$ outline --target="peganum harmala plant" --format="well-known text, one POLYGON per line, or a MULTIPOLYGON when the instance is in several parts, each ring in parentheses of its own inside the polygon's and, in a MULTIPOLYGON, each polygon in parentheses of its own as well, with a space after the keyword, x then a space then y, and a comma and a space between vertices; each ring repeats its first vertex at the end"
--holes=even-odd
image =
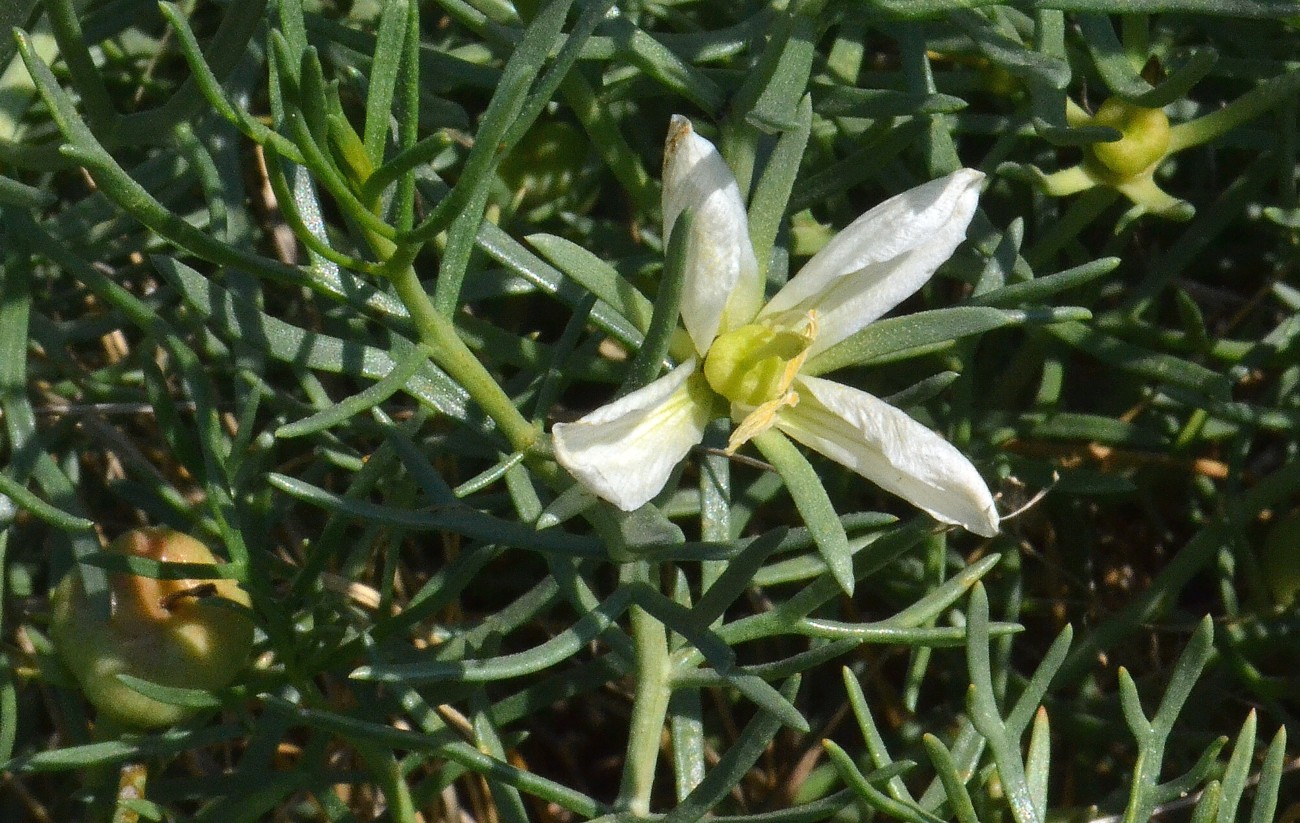
POLYGON ((1296 502, 1295 213, 1294 5, 1279 1, 805 2, 739 5, 578 2, 171 3, 23 1, 0 13, 19 32, 0 83, 0 402, 9 462, 0 475, 5 636, 0 672, 0 758, 13 793, 0 817, 136 819, 548 819, 1028 821, 1063 815, 1139 821, 1189 808, 1197 821, 1285 816, 1286 729, 1256 763, 1254 704, 1288 724, 1295 710, 1294 613, 1273 606, 1258 535, 1296 502), (200 572, 241 582, 256 618, 255 660, 228 688, 120 679, 121 687, 196 716, 164 732, 120 733, 89 713, 49 643, 45 595, 66 570, 107 616, 107 573, 194 579, 194 567, 115 560, 102 541, 155 522, 197 532, 229 558, 200 572), (694 355, 704 379, 686 391, 690 435, 641 478, 635 463, 603 487, 566 436, 684 369, 694 355), (907 290, 866 304, 855 280, 897 236, 851 228, 870 207, 951 188, 962 218, 934 220, 907 290), (807 434, 837 394, 870 389, 895 416, 898 484, 862 468, 861 442, 807 434), (706 195, 661 200, 660 146, 673 114, 710 135, 708 181, 729 191, 719 232, 706 195), (700 274, 723 246, 748 249, 741 299, 700 274), (949 530, 784 438, 807 445, 977 535, 949 530), (847 256, 869 259, 827 281, 790 276, 847 256), (896 317, 835 317, 838 304, 884 312, 906 298, 896 317), (928 472, 960 490, 907 491, 928 472), (1148 719, 1138 687, 1165 697, 1148 719), (1138 133, 1163 117, 1176 139, 1138 133), (827 327, 853 334, 821 351, 827 327))

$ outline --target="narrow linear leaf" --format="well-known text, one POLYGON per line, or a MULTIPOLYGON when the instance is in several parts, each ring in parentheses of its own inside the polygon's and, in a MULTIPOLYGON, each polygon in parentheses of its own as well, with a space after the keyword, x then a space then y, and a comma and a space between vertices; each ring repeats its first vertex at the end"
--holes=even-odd
POLYGON ((378 405, 405 387, 411 377, 428 362, 429 356, 422 346, 411 346, 409 350, 382 379, 364 390, 299 421, 281 426, 275 432, 275 436, 281 438, 293 438, 315 433, 335 426, 378 405))
POLYGON ((1116 257, 1105 257, 1064 271, 1004 286, 972 297, 970 302, 975 305, 983 305, 1004 308, 1010 308, 1026 304, 1043 304, 1060 292, 1088 283, 1113 271, 1122 261, 1116 257))
POLYGON ((694 215, 687 208, 679 216, 666 254, 665 267, 644 342, 631 363, 618 395, 624 395, 648 385, 669 362, 668 355, 673 338, 678 328, 682 292, 686 277, 687 239, 691 237, 690 225, 694 215))
POLYGON ((612 307, 641 332, 645 332, 649 327, 655 305, 610 265, 575 243, 557 236, 545 234, 534 234, 526 237, 526 241, 569 278, 612 307))
POLYGON ((773 428, 755 437, 753 441, 768 461, 772 463, 784 481, 831 574, 844 592, 851 595, 855 584, 852 555, 846 533, 824 487, 820 477, 800 451, 782 434, 773 428))
POLYGON ((957 339, 1024 322, 1027 315, 1016 311, 980 306, 963 306, 921 312, 878 320, 837 344, 811 358, 800 372, 816 376, 851 365, 862 365, 881 362, 901 353, 917 350, 925 346, 953 341, 957 339))
POLYGON ((885 814, 910 823, 942 823, 942 819, 922 809, 914 803, 894 799, 878 789, 860 772, 847 752, 837 744, 829 740, 823 740, 823 747, 837 772, 862 801, 872 808, 885 814))
MULTIPOLYGON (((771 713, 760 712, 750 722, 696 788, 663 818, 663 823, 692 823, 701 819, 728 795, 765 751, 782 726, 780 719, 771 713)), ((796 677, 786 682, 780 691, 785 700, 792 701, 798 690, 800 679, 796 677)))
MULTIPOLYGON (((787 39, 782 43, 779 54, 764 55, 764 63, 771 60, 772 72, 752 110, 746 116, 747 121, 761 129, 771 132, 800 129, 799 101, 804 97, 815 54, 815 43, 819 29, 818 20, 811 15, 795 13, 788 27, 787 39)), ((781 27, 781 33, 787 32, 787 27, 781 27)))
POLYGON ((76 770, 159 757, 174 756, 184 751, 213 745, 245 736, 248 731, 244 724, 235 723, 196 729, 174 729, 156 734, 62 748, 13 759, 2 766, 7 770, 16 773, 34 773, 76 770))
POLYGON ((474 746, 460 741, 445 743, 421 732, 399 729, 387 724, 374 723, 336 713, 300 707, 277 696, 269 694, 262 696, 268 709, 301 725, 324 730, 348 740, 356 738, 392 748, 414 751, 431 751, 476 773, 490 776, 586 818, 592 818, 609 813, 609 808, 578 791, 478 751, 474 746))
POLYGON ((366 104, 363 142, 372 166, 376 168, 382 164, 392 115, 391 107, 394 99, 407 25, 407 18, 411 11, 407 0, 391 0, 384 5, 375 38, 366 104))
POLYGON ((39 519, 57 528, 72 531, 86 531, 94 528, 94 521, 64 511, 46 502, 25 486, 15 481, 6 472, 0 472, 0 494, 8 497, 21 509, 25 510, 39 519))
POLYGON ((726 94, 710 77, 684 60, 652 35, 639 28, 620 13, 605 25, 618 49, 627 59, 664 87, 684 97, 710 114, 715 114, 721 110, 726 100, 726 94))
POLYGON ((213 710, 222 706, 220 699, 210 692, 201 690, 166 686, 126 674, 118 674, 118 679, 133 690, 147 697, 165 704, 200 710, 213 710))
POLYGON ((422 511, 395 508, 343 497, 292 477, 273 473, 265 478, 273 486, 301 501, 319 506, 333 512, 344 512, 361 519, 413 531, 447 531, 478 539, 547 552, 555 552, 566 556, 605 557, 607 553, 604 544, 595 538, 561 533, 555 529, 536 531, 524 524, 499 519, 464 506, 440 506, 422 511))
POLYGON ((1287 737, 1286 726, 1280 726, 1271 742, 1259 771, 1259 781, 1257 785, 1249 823, 1267 823, 1274 820, 1278 802, 1278 798, 1286 757, 1286 749, 1287 737))
MULTIPOLYGON (((382 381, 397 365, 387 352, 371 346, 305 330, 263 313, 233 293, 213 283, 196 271, 171 258, 155 257, 152 261, 156 269, 178 289, 188 304, 225 337, 244 341, 259 348, 275 359, 313 369, 382 381)), ((454 419, 469 423, 468 395, 431 363, 420 363, 420 369, 408 379, 402 390, 454 419)))
POLYGON ((1198 391, 1214 399, 1225 400, 1229 398, 1230 389, 1227 378, 1207 368, 1172 355, 1151 351, 1123 341, 1077 322, 1064 322, 1044 327, 1048 333, 1067 344, 1089 354, 1106 364, 1136 375, 1198 391))
MULTIPOLYGON (((501 229, 489 223, 484 223, 479 227, 478 244, 483 251, 512 271, 571 308, 578 308, 592 293, 573 281, 520 244, 501 229)), ((590 317, 595 325, 631 349, 639 348, 645 336, 633 318, 643 317, 646 325, 653 312, 653 305, 641 295, 644 304, 633 313, 624 313, 614 304, 601 300, 590 310, 590 317)))
POLYGON ((1034 807, 1040 819, 1046 819, 1048 808, 1048 783, 1051 751, 1050 728, 1047 711, 1041 706, 1035 715, 1026 758, 1026 777, 1034 807))
POLYGON ((1247 786, 1248 774, 1254 758, 1257 720, 1256 712, 1252 710, 1248 715, 1235 741, 1232 754, 1221 778, 1222 788, 1216 820, 1220 823, 1233 823, 1237 818, 1237 808, 1247 786))
POLYGON ((826 83, 813 83, 814 111, 823 116, 845 116, 872 119, 955 113, 967 107, 966 101, 958 97, 942 94, 917 95, 907 92, 889 89, 862 88, 826 83))
POLYGON ((197 580, 240 579, 242 570, 232 564, 185 563, 160 561, 145 557, 109 551, 99 551, 83 559, 81 563, 110 571, 161 580, 197 580))
POLYGON ((1184 96, 1192 87, 1209 73, 1217 61, 1217 55, 1212 49, 1206 48, 1196 50, 1162 82, 1154 88, 1136 72, 1109 19, 1095 14, 1086 14, 1078 16, 1077 23, 1083 35, 1080 39, 1105 83, 1115 94, 1136 105, 1148 108, 1161 108, 1184 96))
POLYGON ((782 222, 785 218, 789 202, 811 132, 812 116, 812 97, 804 94, 795 111, 795 127, 782 133, 754 189, 749 208, 749 232, 754 251, 761 272, 766 273, 774 244, 782 222))
POLYGON ((979 823, 979 819, 962 776, 950 752, 938 738, 931 734, 927 734, 921 739, 947 795, 947 799, 959 823, 979 823))

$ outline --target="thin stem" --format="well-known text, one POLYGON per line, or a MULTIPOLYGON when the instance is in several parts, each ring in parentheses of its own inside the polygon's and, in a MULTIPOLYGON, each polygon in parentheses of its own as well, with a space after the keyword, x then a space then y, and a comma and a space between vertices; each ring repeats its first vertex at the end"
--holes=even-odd
POLYGON ((391 819, 397 823, 413 823, 420 818, 408 784, 403 776, 401 767, 391 750, 371 743, 355 740, 353 744, 383 792, 388 802, 391 819))
POLYGON ((540 433, 521 413, 510 398, 458 335, 451 320, 437 311, 406 255, 400 252, 389 262, 396 264, 388 268, 390 280, 399 298, 410 314, 421 339, 433 351, 433 360, 464 388, 496 424, 515 450, 527 453, 537 441, 540 433))
POLYGON ((1169 154, 1211 141, 1290 98, 1300 83, 1300 71, 1292 71, 1263 84, 1218 110, 1170 128, 1170 143, 1168 149, 1169 154))
MULTIPOLYGON (((637 682, 618 806, 642 817, 649 814, 652 789, 671 691, 671 667, 666 629, 660 621, 637 605, 630 608, 630 617, 637 657, 637 682)), ((658 589, 658 566, 647 562, 639 562, 626 567, 623 583, 643 582, 658 589)))
POLYGON ((111 96, 89 50, 75 9, 69 0, 53 0, 46 7, 54 37, 58 41, 60 52, 87 114, 87 118, 101 133, 112 128, 119 116, 113 105, 111 96))

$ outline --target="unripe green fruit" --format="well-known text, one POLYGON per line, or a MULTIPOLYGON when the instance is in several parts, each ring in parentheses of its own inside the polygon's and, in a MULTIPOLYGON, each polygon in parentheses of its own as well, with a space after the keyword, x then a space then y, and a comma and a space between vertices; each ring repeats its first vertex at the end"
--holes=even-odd
POLYGON ((808 338, 796 332, 776 330, 760 324, 750 324, 719 335, 710 347, 704 366, 704 373, 711 388, 729 401, 754 406, 776 399, 786 387, 782 383, 787 364, 807 349, 810 342, 808 338))
POLYGON ((1262 550, 1261 564, 1276 604, 1284 608, 1291 607, 1300 593, 1300 509, 1296 509, 1279 518, 1269 531, 1262 550))
POLYGON ((1093 143, 1090 147, 1092 154, 1101 166, 1100 170, 1118 184, 1151 172, 1156 164, 1167 155, 1170 142, 1170 128, 1168 119, 1161 109, 1140 107, 1116 98, 1110 98, 1103 103, 1092 120, 1099 125, 1111 127, 1121 132, 1123 136, 1119 141, 1093 143))
MULTIPOLYGON (((245 665, 253 640, 253 625, 248 612, 233 606, 249 607, 249 595, 233 580, 162 580, 124 573, 108 574, 111 615, 106 622, 93 609, 78 574, 68 574, 54 592, 51 633, 54 644, 101 716, 131 727, 155 727, 175 724, 192 710, 163 703, 136 692, 117 678, 122 673, 165 686, 212 691, 228 684, 245 665)), ((206 545, 191 537, 167 528, 142 528, 124 534, 108 546, 108 551, 166 562, 212 564, 218 562, 206 545)))

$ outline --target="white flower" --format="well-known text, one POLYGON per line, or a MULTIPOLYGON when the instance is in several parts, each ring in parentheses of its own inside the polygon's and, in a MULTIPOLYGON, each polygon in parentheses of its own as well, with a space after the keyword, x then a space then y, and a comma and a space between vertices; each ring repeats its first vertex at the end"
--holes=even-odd
POLYGON ((695 134, 688 119, 674 116, 666 143, 663 176, 665 242, 678 215, 688 207, 692 211, 680 315, 697 354, 660 379, 574 422, 553 426, 557 460, 592 492, 630 512, 661 491, 676 464, 702 440, 706 424, 726 402, 737 426, 727 447, 730 452, 772 427, 923 509, 937 519, 988 537, 997 533, 999 520, 992 496, 976 469, 954 446, 901 411, 863 391, 799 372, 806 359, 853 335, 919 289, 960 244, 976 207, 981 173, 967 168, 905 192, 868 211, 829 242, 765 306, 758 265, 749 239, 747 215, 735 178, 712 143, 695 134))

